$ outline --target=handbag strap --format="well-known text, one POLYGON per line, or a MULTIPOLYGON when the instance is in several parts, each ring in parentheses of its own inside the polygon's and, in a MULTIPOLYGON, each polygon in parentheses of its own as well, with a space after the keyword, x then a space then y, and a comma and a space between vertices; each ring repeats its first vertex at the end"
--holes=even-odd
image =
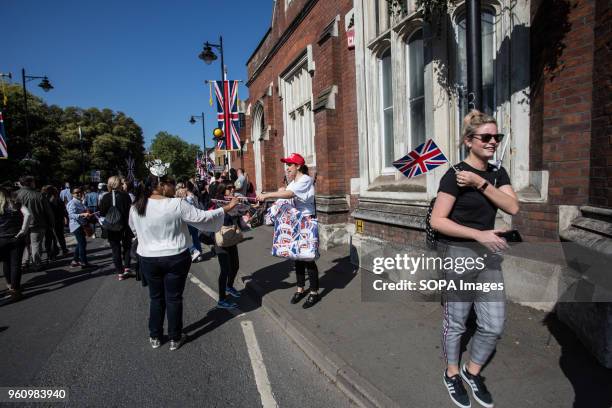
POLYGON ((115 190, 112 190, 112 206, 114 207, 116 206, 115 197, 115 190))

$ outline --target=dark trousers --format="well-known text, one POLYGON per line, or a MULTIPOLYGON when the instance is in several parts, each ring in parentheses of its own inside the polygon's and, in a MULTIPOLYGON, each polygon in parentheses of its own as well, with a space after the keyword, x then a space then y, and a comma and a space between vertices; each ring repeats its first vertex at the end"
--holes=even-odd
POLYGON ((228 247, 223 247, 215 246, 215 250, 220 267, 220 273, 218 281, 219 295, 219 300, 224 300, 226 297, 226 289, 229 287, 233 288, 234 281, 237 275, 239 268, 239 256, 236 244, 235 245, 228 247))
POLYGON ((22 277, 21 262, 25 246, 25 239, 20 239, 18 240, 13 238, 9 239, 0 239, 0 261, 2 265, 6 281, 14 290, 19 291, 21 288, 21 275, 22 277))
POLYGON ((121 231, 108 231, 108 240, 112 250, 113 262, 117 272, 119 274, 123 273, 124 268, 130 268, 131 258, 132 234, 127 232, 125 229, 121 231))
POLYGON ((305 274, 307 270, 310 286, 310 291, 317 291, 319 288, 319 274, 317 266, 314 261, 295 261, 295 269, 297 280, 297 286, 301 288, 305 288, 305 274))
POLYGON ((81 264, 86 265, 87 263, 86 249, 87 243, 83 227, 79 227, 78 229, 73 232, 77 242, 74 254, 73 260, 77 262, 81 261, 81 264))
POLYGON ((183 293, 187 277, 191 264, 191 258, 187 250, 177 255, 162 257, 139 257, 140 269, 143 273, 148 284, 150 300, 150 308, 149 325, 150 337, 161 338, 163 331, 164 316, 167 312, 168 328, 168 335, 171 340, 179 340, 182 334, 183 324, 182 316, 183 312, 183 293))
POLYGON ((62 219, 59 223, 56 219, 55 230, 55 235, 57 239, 57 243, 65 253, 68 251, 64 234, 64 226, 63 221, 62 219))

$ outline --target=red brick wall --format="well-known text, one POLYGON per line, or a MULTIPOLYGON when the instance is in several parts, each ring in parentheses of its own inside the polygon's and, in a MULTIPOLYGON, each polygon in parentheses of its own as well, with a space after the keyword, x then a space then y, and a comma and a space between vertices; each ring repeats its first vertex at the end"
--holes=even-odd
POLYGON ((591 167, 590 203, 597 206, 612 207, 612 64, 612 9, 607 0, 596 0, 594 69, 593 74, 593 80, 596 85, 593 89, 592 132, 591 167))
MULTIPOLYGON (((350 193, 350 178, 359 177, 355 86, 355 69, 354 50, 348 50, 343 18, 352 8, 352 0, 326 1, 317 1, 297 28, 278 51, 263 68, 260 65, 293 20, 305 6, 314 4, 307 0, 293 0, 285 14, 283 0, 277 3, 274 25, 267 39, 248 64, 249 76, 261 69, 249 85, 251 112, 258 99, 263 100, 265 111, 265 125, 272 128, 270 139, 262 142, 263 162, 263 187, 265 191, 277 190, 284 176, 284 168, 278 159, 284 154, 283 139, 284 128, 282 101, 278 95, 278 77, 298 57, 306 50, 307 45, 312 45, 315 69, 312 81, 314 102, 322 91, 332 85, 338 86, 335 110, 324 109, 314 113, 315 127, 315 145, 317 157, 317 167, 311 171, 317 175, 317 195, 344 195, 350 193), (338 25, 339 36, 329 38, 319 44, 318 40, 324 29, 338 14, 340 18, 338 25), (269 87, 273 83, 273 96, 265 96, 269 87)), ((254 161, 252 147, 245 155, 245 163, 252 163, 252 174, 254 178, 254 161)), ((247 121, 247 139, 251 138, 252 116, 247 121)), ((335 215, 327 217, 331 223, 343 218, 335 215)))
POLYGON ((594 37, 593 30, 595 7, 595 0, 582 0, 570 2, 565 8, 559 1, 543 0, 534 18, 532 36, 532 97, 532 104, 530 134, 530 170, 549 170, 548 204, 521 204, 521 211, 513 220, 514 225, 528 238, 534 240, 558 239, 558 205, 583 205, 588 203, 591 166, 591 112, 593 105, 593 67, 594 37))

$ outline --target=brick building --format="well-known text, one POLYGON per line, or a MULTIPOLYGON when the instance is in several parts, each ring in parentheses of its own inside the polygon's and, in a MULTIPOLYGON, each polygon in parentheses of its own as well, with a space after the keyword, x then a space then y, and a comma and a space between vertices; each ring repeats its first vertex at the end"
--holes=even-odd
POLYGON ((278 160, 295 151, 304 156, 312 174, 316 174, 316 199, 323 246, 336 242, 347 242, 351 180, 358 176, 357 120, 355 98, 355 70, 354 51, 347 46, 346 29, 351 23, 352 0, 328 1, 306 0, 281 0, 274 3, 272 25, 248 61, 248 78, 249 98, 246 102, 246 129, 243 136, 246 149, 240 162, 256 186, 256 191, 275 191, 284 181, 284 165, 278 160))
MULTIPOLYGON (((418 253, 425 251, 424 222, 427 207, 447 166, 413 179, 404 178, 390 164, 428 138, 433 138, 453 163, 462 160, 465 154, 461 147, 461 120, 467 112, 465 46, 465 5, 460 1, 449 9, 447 15, 430 24, 424 21, 415 1, 359 0, 334 2, 287 0, 275 2, 272 26, 248 61, 249 89, 244 167, 257 179, 257 190, 275 190, 284 176, 279 156, 294 151, 303 152, 317 173, 317 203, 324 245, 350 242, 354 263, 371 270, 371 257, 397 252, 418 253), (347 28, 355 31, 355 49, 347 47, 347 28)), ((503 163, 519 196, 522 210, 515 218, 499 213, 497 226, 517 228, 528 241, 578 242, 600 254, 612 255, 612 113, 610 57, 611 17, 608 2, 601 0, 485 0, 482 13, 483 109, 496 117, 507 142, 503 163)), ((508 275, 519 279, 544 282, 557 271, 553 265, 527 265, 507 260, 507 268, 517 269, 508 275)))

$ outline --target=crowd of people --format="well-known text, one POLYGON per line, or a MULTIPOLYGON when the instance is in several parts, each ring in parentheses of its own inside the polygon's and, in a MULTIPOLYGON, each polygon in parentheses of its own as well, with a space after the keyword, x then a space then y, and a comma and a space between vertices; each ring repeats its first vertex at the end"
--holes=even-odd
MULTIPOLYGON (((132 257, 148 287, 150 296, 149 341, 153 348, 160 348, 165 314, 167 318, 171 351, 183 345, 182 296, 191 263, 203 260, 203 243, 210 246, 219 263, 218 292, 218 308, 237 308, 236 300, 241 294, 233 285, 240 265, 238 247, 243 229, 247 228, 250 214, 237 211, 237 206, 246 200, 253 203, 276 199, 290 200, 305 220, 316 219, 314 182, 301 155, 294 153, 280 160, 286 165, 286 181, 277 191, 257 194, 252 183, 242 168, 209 175, 209 183, 192 179, 175 182, 166 177, 152 176, 140 183, 131 183, 117 176, 109 177, 107 185, 70 189, 68 182, 61 191, 50 185, 38 190, 33 177, 22 177, 18 187, 7 185, 0 187, 0 253, 10 299, 21 299, 21 277, 22 263, 38 271, 43 266, 43 252, 47 253, 47 263, 69 253, 63 233, 65 225, 74 236, 76 243, 71 267, 91 268, 87 255, 87 237, 95 236, 97 228, 109 242, 117 278, 123 280, 131 276, 132 257)), ((494 226, 497 209, 513 215, 518 212, 518 201, 505 168, 490 165, 503 135, 499 134, 495 118, 473 110, 464 118, 463 141, 468 153, 466 159, 451 167, 441 180, 435 203, 431 211, 430 226, 439 233, 439 250, 442 257, 456 258, 474 256, 474 249, 469 244, 476 243, 491 254, 485 268, 469 276, 475 281, 493 280, 502 281, 500 252, 508 246, 494 226)), ((444 296, 443 347, 446 364, 443 381, 453 402, 460 407, 470 407, 470 400, 463 384, 468 383, 474 397, 482 406, 493 407, 493 399, 479 373, 495 349, 505 321, 505 294, 479 293, 470 300, 444 296), (472 306, 477 314, 477 328, 472 344, 469 362, 460 367, 460 343, 472 306)), ((303 307, 308 308, 319 302, 319 272, 315 261, 296 260, 297 289, 290 300, 293 305, 306 298, 303 307), (307 273, 310 287, 305 288, 307 273)), ((468 276, 452 270, 444 270, 445 279, 454 280, 468 276)))

